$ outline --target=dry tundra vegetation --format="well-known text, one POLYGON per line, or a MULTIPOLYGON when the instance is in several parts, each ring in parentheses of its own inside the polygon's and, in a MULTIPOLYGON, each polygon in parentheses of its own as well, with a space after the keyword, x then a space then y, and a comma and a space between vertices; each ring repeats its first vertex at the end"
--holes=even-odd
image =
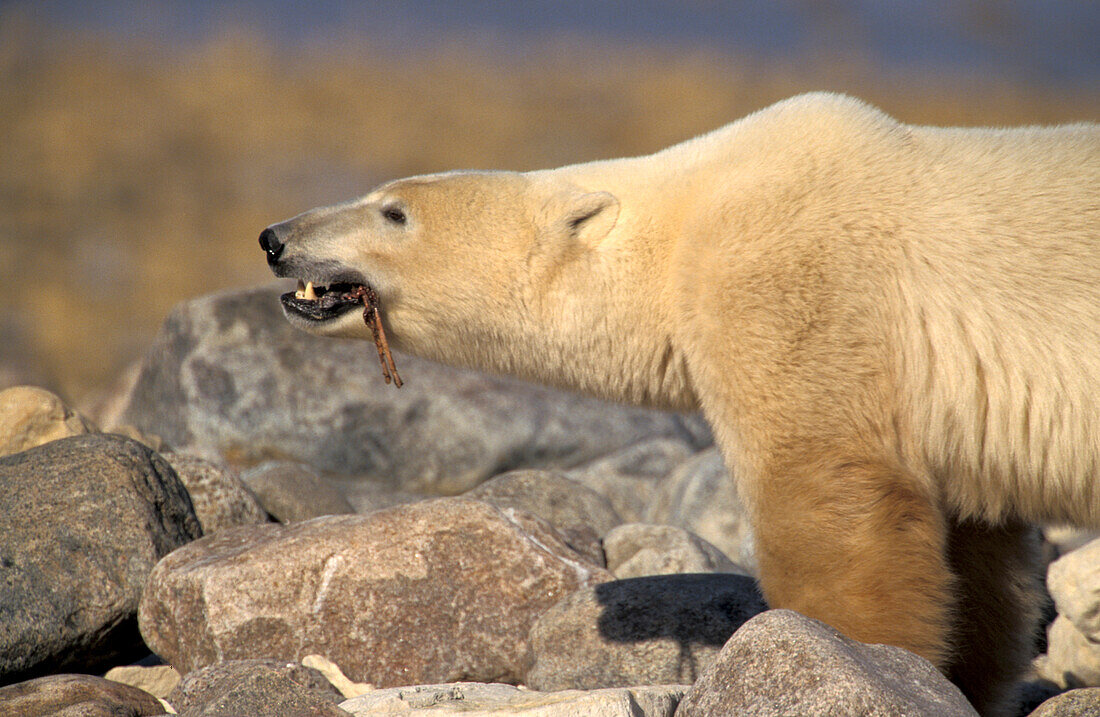
POLYGON ((1094 119, 1100 100, 1096 87, 1086 90, 1040 88, 986 77, 883 75, 868 63, 819 57, 766 63, 690 49, 675 51, 557 40, 506 56, 454 43, 415 53, 383 52, 353 41, 294 51, 275 49, 262 37, 229 29, 192 46, 166 49, 141 40, 58 31, 0 12, 0 280, 5 288, 0 308, 0 364, 22 363, 24 376, 34 378, 82 405, 91 405, 142 352, 175 302, 215 290, 269 281, 255 238, 265 225, 318 204, 349 198, 390 177, 453 168, 527 169, 647 152, 713 128, 787 95, 810 89, 841 90, 862 96, 908 122, 943 124, 1022 124, 1094 119))

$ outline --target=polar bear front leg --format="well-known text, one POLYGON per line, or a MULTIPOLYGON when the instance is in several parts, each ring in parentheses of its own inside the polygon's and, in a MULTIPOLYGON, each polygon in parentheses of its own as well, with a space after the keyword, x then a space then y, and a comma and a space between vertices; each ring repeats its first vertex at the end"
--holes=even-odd
POLYGON ((828 623, 853 639, 868 643, 885 643, 909 649, 944 669, 949 660, 955 582, 946 559, 946 526, 936 504, 916 479, 884 461, 849 453, 815 450, 771 462, 773 466, 754 478, 753 512, 761 582, 768 604, 774 608, 788 608, 828 623))

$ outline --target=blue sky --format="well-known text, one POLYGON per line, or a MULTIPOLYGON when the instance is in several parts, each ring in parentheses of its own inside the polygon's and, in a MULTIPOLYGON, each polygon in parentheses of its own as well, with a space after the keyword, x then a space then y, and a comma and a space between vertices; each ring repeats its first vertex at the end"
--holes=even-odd
POLYGON ((504 52, 521 52, 531 39, 566 35, 586 39, 704 49, 769 59, 811 56, 858 59, 890 71, 957 71, 1044 84, 1100 87, 1100 3, 1093 0, 744 0, 729 3, 710 0, 633 0, 629 3, 606 0, 376 0, 368 3, 343 0, 161 0, 9 0, 0 6, 15 8, 53 24, 86 27, 168 43, 190 43, 227 26, 251 28, 286 46, 307 46, 310 42, 368 43, 398 52, 415 52, 440 41, 458 38, 504 52))

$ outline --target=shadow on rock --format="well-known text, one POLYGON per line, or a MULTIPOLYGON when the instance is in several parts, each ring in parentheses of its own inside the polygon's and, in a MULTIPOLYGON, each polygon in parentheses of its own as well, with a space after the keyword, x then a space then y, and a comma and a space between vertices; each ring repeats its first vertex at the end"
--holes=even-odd
POLYGON ((598 623, 600 635, 607 640, 615 642, 635 642, 669 638, 685 648, 693 645, 723 646, 740 625, 767 608, 755 581, 751 577, 728 574, 680 574, 633 578, 601 584, 593 588, 596 599, 603 608, 598 623))
POLYGON ((694 681, 738 628, 749 619, 767 608, 753 578, 731 574, 681 574, 644 577, 613 581, 578 590, 542 615, 531 632, 532 664, 527 676, 527 684, 537 690, 588 689, 650 684, 686 684, 694 681))

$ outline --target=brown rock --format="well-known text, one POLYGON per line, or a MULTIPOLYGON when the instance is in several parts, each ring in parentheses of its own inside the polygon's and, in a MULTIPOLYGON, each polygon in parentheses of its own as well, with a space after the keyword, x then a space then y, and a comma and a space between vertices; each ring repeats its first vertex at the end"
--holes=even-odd
POLYGON ((159 698, 164 699, 173 691, 180 682, 181 676, 174 668, 166 665, 147 666, 129 665, 112 668, 104 675, 106 679, 139 688, 159 698))
MULTIPOLYGON (((683 438, 659 436, 642 440, 565 471, 566 476, 587 486, 607 498, 620 516, 627 522, 638 522, 644 520, 652 504, 661 491, 660 486, 671 473, 698 450, 697 445, 683 438)), ((707 437, 705 445, 714 443, 707 437)), ((692 424, 692 416, 686 421, 692 424)))
POLYGON ((329 482, 343 494, 356 513, 365 514, 378 510, 420 501, 434 496, 426 496, 405 491, 395 490, 373 481, 350 478, 328 477, 329 482))
POLYGON ((318 670, 345 698, 352 698, 376 690, 374 686, 369 683, 353 682, 340 670, 339 666, 324 656, 313 654, 302 658, 302 665, 318 670))
POLYGON ((163 714, 166 710, 157 698, 135 687, 88 675, 64 674, 38 678, 0 688, 0 713, 6 717, 42 717, 46 715, 63 715, 67 717, 140 717, 163 714))
POLYGON ((0 391, 0 456, 11 455, 51 441, 96 431, 96 427, 87 419, 69 407, 56 395, 44 389, 31 386, 17 386, 0 391))
POLYGON ((1100 688, 1084 688, 1071 690, 1050 698, 1041 704, 1037 709, 1030 713, 1029 717, 1095 717, 1100 714, 1100 688))
POLYGON ((286 526, 272 524, 228 529, 176 551, 158 564, 150 579, 140 609, 141 631, 150 647, 183 673, 225 659, 260 657, 297 660, 312 653, 326 654, 351 680, 384 686, 461 680, 518 681, 526 667, 529 628, 543 611, 577 588, 607 580, 611 576, 581 559, 548 524, 532 515, 462 498, 423 501, 363 515, 331 516, 286 526))
POLYGON ((711 717, 715 715, 735 715, 749 717, 778 717, 782 715, 859 715, 863 717, 895 717, 899 715, 935 715, 939 717, 978 717, 975 711, 959 690, 923 658, 900 648, 884 645, 867 645, 848 639, 828 625, 787 610, 773 610, 757 616, 740 628, 677 708, 676 717, 711 717))
POLYGON ((175 471, 187 489, 205 535, 226 527, 268 522, 268 515, 252 492, 236 474, 233 470, 196 456, 169 452, 161 454, 175 471))
POLYGON ((485 501, 502 508, 515 508, 535 514, 550 523, 565 537, 568 544, 597 565, 603 567, 605 562, 599 538, 623 521, 608 499, 584 485, 553 471, 533 470, 518 470, 499 475, 466 493, 466 497, 485 501))
POLYGON ((619 579, 657 575, 697 573, 728 573, 749 575, 748 571, 734 563, 714 545, 684 529, 675 526, 632 523, 616 527, 604 536, 602 541, 608 569, 619 579))
POLYGON ((105 434, 90 434, 54 441, 0 460, 0 576, 0 681, 12 681, 60 671, 97 671, 147 654, 137 631, 136 614, 142 589, 157 560, 202 533, 187 492, 169 465, 157 454, 131 440, 105 434))
POLYGON ((328 482, 307 464, 289 461, 271 461, 245 472, 241 478, 257 498, 264 510, 281 523, 298 522, 325 515, 351 514, 357 512, 339 489, 328 482))
POLYGON ((336 706, 345 699, 319 671, 294 662, 265 659, 225 661, 187 674, 166 700, 183 717, 340 717, 348 714, 336 706))
POLYGON ((676 468, 661 485, 659 494, 651 505, 644 522, 673 525, 683 528, 701 537, 719 549, 735 563, 755 574, 756 562, 752 531, 746 510, 737 492, 735 481, 727 469, 717 448, 710 448, 697 454, 676 468))

